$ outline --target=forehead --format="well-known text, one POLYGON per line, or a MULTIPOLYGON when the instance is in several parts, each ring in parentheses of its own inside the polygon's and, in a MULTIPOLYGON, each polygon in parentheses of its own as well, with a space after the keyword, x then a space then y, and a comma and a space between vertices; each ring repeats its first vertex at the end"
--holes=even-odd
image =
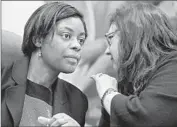
POLYGON ((115 32, 113 31, 117 30, 117 27, 115 23, 112 23, 109 28, 108 33, 115 32))
POLYGON ((68 28, 75 32, 85 32, 84 29, 83 23, 80 18, 76 17, 71 17, 69 18, 63 19, 58 22, 57 23, 57 29, 63 29, 68 28))

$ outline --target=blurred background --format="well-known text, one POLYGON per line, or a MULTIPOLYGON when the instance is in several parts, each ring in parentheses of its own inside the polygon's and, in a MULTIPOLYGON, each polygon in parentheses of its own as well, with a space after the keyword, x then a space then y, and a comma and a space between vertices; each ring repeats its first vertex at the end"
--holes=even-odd
MULTIPOLYGON (((114 77, 117 76, 116 75, 109 60, 103 55, 105 50, 107 46, 104 36, 107 31, 109 27, 109 16, 115 9, 120 7, 124 4, 130 4, 137 1, 62 1, 72 5, 82 12, 85 18, 89 35, 87 40, 81 52, 82 58, 75 72, 71 74, 60 74, 59 77, 64 79, 76 86, 80 89, 87 95, 89 103, 89 108, 87 114, 86 121, 86 125, 90 125, 95 126, 99 122, 100 114, 101 116, 100 110, 101 108, 100 101, 97 95, 95 86, 93 81, 88 77, 91 75, 100 72, 106 73, 114 77)), ((40 6, 44 4, 53 1, 2 1, 2 29, 1 62, 4 64, 10 60, 16 59, 18 56, 22 55, 20 47, 22 42, 23 31, 25 24, 32 13, 40 6)), ((157 6, 163 10, 170 18, 172 23, 177 31, 177 1, 163 1, 157 0, 159 1, 142 1, 145 2, 149 2, 157 6)))

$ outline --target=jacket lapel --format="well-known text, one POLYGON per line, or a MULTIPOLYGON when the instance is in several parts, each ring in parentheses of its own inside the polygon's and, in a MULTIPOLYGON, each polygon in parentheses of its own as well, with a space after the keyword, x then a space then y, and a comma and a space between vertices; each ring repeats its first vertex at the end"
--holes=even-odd
POLYGON ((25 87, 23 86, 13 86, 15 87, 8 88, 6 95, 6 103, 9 110, 12 116, 14 124, 14 126, 18 126, 22 115, 22 111, 24 102, 25 91, 25 87))
POLYGON ((20 122, 22 114, 22 112, 24 101, 25 94, 26 88, 26 84, 27 74, 29 59, 25 57, 23 57, 22 60, 15 62, 13 67, 12 70, 12 78, 15 82, 15 86, 10 87, 7 89, 6 96, 6 103, 9 110, 12 116, 14 124, 14 126, 18 126, 20 122))
MULTIPOLYGON (((8 88, 6 94, 6 103, 14 122, 14 126, 19 126, 19 125, 22 115, 23 108, 25 95, 26 88, 27 72, 28 72, 29 58, 25 57, 23 57, 22 60, 15 62, 12 71, 12 79, 14 80, 16 85, 8 88)), ((71 107, 69 103, 68 102, 67 94, 67 89, 65 85, 65 81, 58 79, 54 91, 53 111, 53 115, 57 114, 58 113, 65 113, 71 116, 70 107, 71 107)))
POLYGON ((58 113, 65 113, 71 116, 70 107, 69 102, 68 104, 67 91, 63 80, 59 79, 58 79, 55 90, 54 91, 54 101, 53 105, 54 103, 53 110, 53 115, 54 115, 58 113))

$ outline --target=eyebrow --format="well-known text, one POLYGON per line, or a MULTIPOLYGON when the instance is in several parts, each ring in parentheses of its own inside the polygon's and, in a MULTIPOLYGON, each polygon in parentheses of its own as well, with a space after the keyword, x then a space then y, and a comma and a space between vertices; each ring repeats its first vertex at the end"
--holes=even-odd
POLYGON ((115 32, 109 32, 111 33, 106 33, 105 36, 106 37, 112 34, 113 33, 115 32))
POLYGON ((71 28, 67 27, 63 27, 62 29, 67 29, 69 31, 74 32, 71 28))
MULTIPOLYGON (((74 32, 74 30, 68 27, 64 27, 60 29, 67 29, 69 31, 74 32)), ((84 36, 82 35, 86 36, 86 34, 87 33, 84 32, 80 33, 80 36, 84 36)))
POLYGON ((105 36, 108 36, 114 33, 119 31, 120 30, 115 30, 115 31, 108 33, 105 34, 105 36))
POLYGON ((105 37, 109 35, 111 33, 107 33, 106 32, 105 37))
POLYGON ((87 33, 83 32, 78 35, 83 36, 87 37, 86 36, 86 34, 87 33))

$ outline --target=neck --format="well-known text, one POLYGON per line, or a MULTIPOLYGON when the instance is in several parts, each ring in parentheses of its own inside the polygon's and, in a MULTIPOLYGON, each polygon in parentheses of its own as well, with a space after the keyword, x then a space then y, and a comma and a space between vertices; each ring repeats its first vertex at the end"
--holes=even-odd
POLYGON ((87 83, 90 78, 88 78, 88 74, 90 67, 90 65, 88 64, 86 64, 81 61, 80 61, 77 67, 74 72, 69 74, 62 73, 61 72, 59 76, 62 80, 63 79, 68 82, 74 85, 82 91, 86 90, 86 89, 89 85, 89 83, 87 83))
POLYGON ((48 88, 52 87, 51 86, 58 77, 59 72, 58 71, 53 69, 43 61, 42 57, 43 56, 39 57, 37 52, 34 52, 31 57, 29 65, 28 73, 27 75, 27 79, 29 79, 31 81, 44 86, 48 88))

